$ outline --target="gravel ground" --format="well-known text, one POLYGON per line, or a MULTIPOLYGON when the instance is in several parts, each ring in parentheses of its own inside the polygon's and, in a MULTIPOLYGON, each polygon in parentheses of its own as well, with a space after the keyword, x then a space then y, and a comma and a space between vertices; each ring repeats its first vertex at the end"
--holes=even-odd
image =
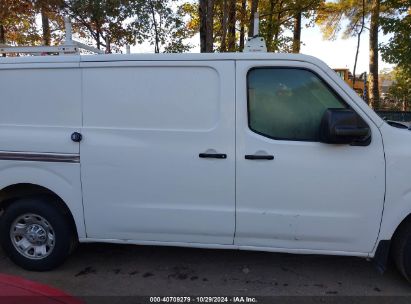
MULTIPOLYGON (((160 296, 193 296, 197 295, 208 296, 214 295, 231 296, 278 296, 282 303, 291 296, 295 299, 309 298, 296 296, 314 296, 313 302, 323 303, 325 299, 335 298, 353 303, 352 299, 356 298, 369 299, 368 303, 375 303, 373 296, 384 299, 384 303, 400 303, 388 301, 393 296, 411 296, 411 287, 391 264, 384 275, 380 275, 371 263, 359 258, 311 255, 296 255, 228 250, 212 250, 166 247, 153 247, 122 245, 94 244, 82 244, 67 261, 64 265, 53 271, 40 273, 25 271, 14 265, 0 250, 0 272, 16 275, 53 286, 91 302, 92 296, 113 296, 105 298, 107 303, 114 303, 119 296, 139 296, 143 295, 160 296)), ((100 297, 99 303, 104 303, 104 297, 100 297)))

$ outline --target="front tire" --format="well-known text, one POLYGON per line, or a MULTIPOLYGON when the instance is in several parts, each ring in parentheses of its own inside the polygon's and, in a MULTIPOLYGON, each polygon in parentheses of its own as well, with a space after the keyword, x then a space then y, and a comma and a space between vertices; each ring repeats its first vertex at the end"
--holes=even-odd
POLYGON ((405 278, 411 283, 411 222, 406 222, 400 226, 392 241, 392 257, 398 269, 405 278))
POLYGON ((63 263, 71 251, 73 242, 73 232, 69 220, 59 208, 53 203, 52 198, 44 197, 40 198, 29 198, 19 199, 12 203, 5 211, 0 221, 0 241, 3 248, 6 253, 14 263, 27 270, 42 271, 53 269, 63 263))

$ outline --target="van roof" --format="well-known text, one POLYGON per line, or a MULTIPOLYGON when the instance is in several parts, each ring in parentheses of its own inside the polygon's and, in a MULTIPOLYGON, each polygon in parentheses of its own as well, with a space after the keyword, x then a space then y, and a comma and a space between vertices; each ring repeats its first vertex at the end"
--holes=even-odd
POLYGON ((256 52, 252 53, 186 53, 172 54, 168 53, 158 54, 141 53, 133 54, 118 54, 96 55, 72 55, 50 56, 29 56, 0 58, 0 64, 37 63, 66 63, 89 62, 105 62, 128 61, 201 61, 224 60, 288 60, 310 62, 319 65, 325 65, 322 61, 314 57, 300 54, 272 53, 261 53, 256 52))

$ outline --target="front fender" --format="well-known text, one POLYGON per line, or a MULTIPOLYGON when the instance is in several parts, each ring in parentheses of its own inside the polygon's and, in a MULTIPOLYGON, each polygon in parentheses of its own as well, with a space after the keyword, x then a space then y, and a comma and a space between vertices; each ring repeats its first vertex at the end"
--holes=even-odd
POLYGON ((381 132, 383 136, 385 156, 386 160, 386 191, 384 209, 379 237, 379 240, 390 240, 397 228, 401 223, 411 212, 411 131, 404 129, 400 129, 384 124, 381 128, 381 132))

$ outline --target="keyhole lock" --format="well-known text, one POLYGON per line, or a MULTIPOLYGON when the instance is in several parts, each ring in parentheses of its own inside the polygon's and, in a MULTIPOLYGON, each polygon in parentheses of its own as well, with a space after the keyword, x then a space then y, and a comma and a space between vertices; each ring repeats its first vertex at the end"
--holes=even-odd
POLYGON ((71 139, 74 142, 80 142, 82 140, 82 136, 81 133, 75 132, 73 134, 72 132, 71 139))

